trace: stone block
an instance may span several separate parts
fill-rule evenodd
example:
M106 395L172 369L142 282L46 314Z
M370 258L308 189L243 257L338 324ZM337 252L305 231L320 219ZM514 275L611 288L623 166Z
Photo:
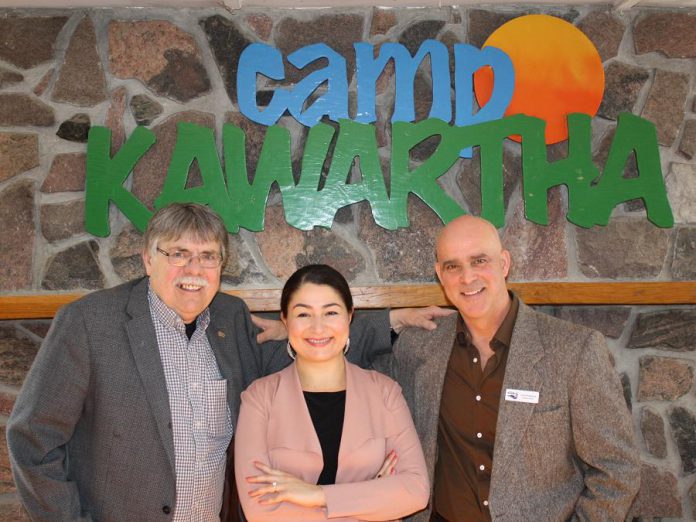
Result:
M85 191L86 169L86 153L64 153L55 155L52 162L47 176L42 185L40 191L46 193Z
M691 505L692 516L695 520L696 518L696 483L694 483L689 490L689 497Z
M171 116L152 129L156 137L156 143L143 155L134 168L133 177L132 194L146 206L152 209L154 200L161 192L177 138L177 123L182 122L187 122L213 129L215 128L215 118L213 114L194 111L185 111ZM200 183L201 175L197 162L194 162L189 171L189 183Z
M407 48L412 55L415 55L423 42L429 39L437 39L438 34L445 24L445 20L421 20L410 25L403 31L399 37L399 42Z
M210 82L200 57L200 53L193 36L166 20L145 20L143 21L111 21L108 29L110 72L119 78L137 78L158 95L166 96L180 102L186 102L210 90Z
M112 133L111 140L111 155L113 156L118 152L125 141L125 130L123 121L126 105L127 89L122 86L117 88L111 93L109 109L108 109L104 125L110 129Z
M49 242L53 242L66 239L80 233L84 233L85 204L83 200L62 204L51 204L40 206L40 214L41 230L43 235Z
M632 411L632 399L631 384L629 376L625 373L621 373L619 377L621 382L624 399L629 411ZM612 366L615 364L613 356L610 354Z
M577 27L590 39L597 49L601 58L602 63L616 56L624 33L624 25L613 13L606 11L592 11L578 23Z
M636 19L633 32L636 54L642 54L652 52L659 52L670 58L696 58L696 16L687 10L680 12L650 12Z
M649 78L649 73L646 69L617 61L613 61L605 67L605 91L598 111L598 115L607 119L616 120L619 113L624 112L632 112L642 89Z
M693 473L696 469L696 418L693 412L683 407L674 407L669 412L669 421L673 437L676 443L681 460L682 467L682 472L686 474Z
M222 274L222 282L227 285L237 286L265 284L268 286L272 285L275 281L269 280L252 255L249 248L244 241L240 234L229 235L229 254L228 259Z
M97 45L94 27L90 18L86 15L75 29L69 44L57 79L52 91L52 100L80 106L94 106L106 99L106 81L100 58L97 51Z
M141 233L131 225L127 225L118 235L116 242L110 251L110 256L113 268L123 282L144 276L145 272L142 260L143 242L143 237Z
M442 222L432 210L416 197L410 197L408 203L409 227L395 230L386 230L376 225L368 205L364 203L359 204L358 237L372 252L380 281L386 283L413 282L435 282L434 264L435 260L435 239L442 226Z
M11 393L3 390L0 394L0 416L4 416L9 417L12 410L17 396L17 392Z
M696 154L696 119L690 119L685 122L684 127L679 145L679 152L688 159L692 159Z
M521 15L517 14L504 13L493 11L477 9L470 9L468 12L468 43L478 48L481 48L490 35L498 28L505 23Z
M35 357L38 350L37 344L25 338L16 337L12 338L0 339L0 383L18 388L23 384L27 373Z
M685 74L657 69L655 73L655 77L642 113L642 117L656 124L658 143L671 148L684 118L687 97L689 90L689 76Z
M245 150L246 156L247 178L249 182L253 181L268 127L262 125L254 122L245 117L241 113L233 112L228 112L225 116L225 123L231 123L242 130L245 135Z
M0 504L0 519L4 522L30 522L31 520L28 514L20 503L16 502L17 503L6 503Z
M644 462L641 469L641 481L640 490L627 519L628 521L633 517L641 517L641 519L649 519L653 517L681 517L682 509L677 478L672 472L663 470Z
M696 206L693 201L696 201L696 165L680 163L671 163L670 167L670 171L665 177L665 181L668 197L676 223L696 223Z
M576 228L577 253L580 269L585 276L592 278L632 279L655 278L660 272L667 254L669 243L669 231L655 226L645 219L637 220L614 218L604 227L593 227L592 229ZM640 242L635 240L641 238Z
M148 126L163 112L163 106L155 100L143 94L139 94L134 96L133 96L130 102L130 108L137 125Z
M3 238L3 246L0 250L0 291L27 289L30 285L32 277L32 262L35 238L34 207L34 189L32 183L21 181L4 189L0 194L0 222L5 230L13 231L11 234L5 234Z
M30 320L28 321L24 321L21 323L22 327L23 327L37 336L43 339L46 335L49 329L51 324L51 320Z
M396 11L389 9L374 7L372 11L372 17L370 29L370 37L387 34L391 28L395 26L397 22Z
M0 182L4 181L38 166L39 162L38 135L21 133L0 132Z
M24 76L21 74L11 70L4 67L0 67L0 88L2 88L16 84L21 82L24 80Z
M105 284L104 276L101 272L98 261L98 255L99 247L97 241L90 241L77 244L58 253L48 261L44 278L42 282L42 288L46 290L75 290L79 289L92 290L103 288Z
M671 271L673 280L696 280L696 265L693 260L696 259L696 229L692 228L679 228L676 232L674 257L672 263Z
M53 76L54 69L52 68L46 71L46 72L35 86L32 91L36 96L42 96L46 90Z
M3 16L0 20L0 32L3 36L0 40L0 58L22 69L30 69L53 58L54 54L56 38L68 19L66 16L36 17Z
M664 426L664 422L661 415L648 406L641 409L640 426L641 431L648 453L652 456L658 458L665 458L667 455L667 449Z
M86 143L88 140L88 135L91 124L89 116L85 113L79 113L74 115L69 119L62 122L59 127L56 135L65 140L82 143Z
M0 93L0 126L12 127L13 126L24 127L28 126L47 127L54 125L55 121L53 108L34 97L30 95L22 93Z
M622 334L631 312L631 307L612 306L608 307L590 305L574 307L566 306L560 307L555 315L559 318L597 330L607 337L615 339L618 339Z
M457 185L465 199L468 210L471 214L477 215L481 215L481 176L480 153L479 148L473 148L473 155L471 159L462 159L458 160L456 168L458 169L456 176ZM509 206L510 198L521 180L521 159L506 147L503 151L503 203L505 208Z
M0 425L0 495L10 493L14 493L16 489L12 475L9 460L9 455L6 440L6 431L5 426ZM7 520L3 518L2 520Z
M626 348L651 348L681 352L696 351L696 310L682 309L672 309L663 311L640 313L637 318Z
M246 22L254 31L259 38L267 41L271 34L273 27L273 19L265 14L257 13L253 13L245 17Z
M639 380L637 397L639 402L658 400L664 400L673 401L689 392L693 384L693 370L686 360L662 357L645 356L640 358Z

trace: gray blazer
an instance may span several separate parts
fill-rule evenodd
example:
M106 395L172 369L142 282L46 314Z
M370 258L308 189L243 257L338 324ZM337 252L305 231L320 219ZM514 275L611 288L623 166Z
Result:
M630 415L623 396L620 381L612 365L604 337L598 332L539 313L521 303L513 331L501 397L497 426L489 502L493 521L562 521L566 520L623 521L639 488L640 470ZM402 387L420 437L432 483L437 455L437 433L441 394L446 370L455 335L456 314L440 320L438 328L433 332L411 329L402 332L394 349L393 371ZM509 389L539 391L538 404L506 401L504 390ZM429 520L430 508L407 520L425 522Z
M176 501L173 435L166 384L147 298L148 282L147 278L110 289L92 293L59 311L26 379L7 426L7 435L12 467L19 494L33 520L161 521L171 519ZM227 395L233 423L237 420L241 392L256 378L281 369L290 362L283 343L258 348L247 307L240 299L219 293L210 305L211 318L207 334L221 373L227 381ZM388 319L385 313L363 316L361 326L351 333L351 360L367 367L375 353L390 349Z

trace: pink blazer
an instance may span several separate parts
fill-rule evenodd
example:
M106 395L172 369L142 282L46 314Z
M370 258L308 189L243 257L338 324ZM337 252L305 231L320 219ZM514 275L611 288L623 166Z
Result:
M424 508L428 502L430 487L422 450L411 416L398 384L384 375L346 363L346 400L344 424L339 452L336 484L323 486L327 502L326 508L304 508L285 502L272 506L262 506L248 496L249 490L260 486L246 483L245 477L260 474L252 462L259 461L297 476L310 483L316 483L323 467L322 451L303 396L295 365L256 381L243 393L235 440L235 474L243 510L249 521L301 521L306 522L323 520L346 521L380 521L397 519ZM392 449L396 450L398 461L394 475L374 479L386 456Z

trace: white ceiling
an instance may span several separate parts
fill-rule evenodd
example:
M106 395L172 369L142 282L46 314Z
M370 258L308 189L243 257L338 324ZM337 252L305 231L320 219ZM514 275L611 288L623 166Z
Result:
M238 9L243 7L258 8L284 7L289 8L372 6L389 7L437 7L457 5L475 5L481 8L482 2L474 0L461 0L457 1L447 0L0 0L0 7L21 7L25 8L40 7L60 8L67 7L223 7L230 9ZM685 7L696 8L696 0L547 0L536 0L531 2L502 0L487 0L483 5L505 4L518 6L543 4L562 5L612 4L615 9L628 9L634 7Z

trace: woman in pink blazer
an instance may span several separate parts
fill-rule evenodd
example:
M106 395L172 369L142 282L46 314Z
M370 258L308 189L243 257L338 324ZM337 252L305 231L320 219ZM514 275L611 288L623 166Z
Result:
M362 369L346 361L344 354L349 348L349 327L353 311L352 297L347 283L340 273L326 265L309 265L295 272L286 283L281 296L281 318L288 330L288 349L295 362L284 370L256 381L243 393L235 440L235 474L242 507L248 521L381 521L401 518L425 507L429 496L429 484L423 453L407 406L397 383L380 373Z

